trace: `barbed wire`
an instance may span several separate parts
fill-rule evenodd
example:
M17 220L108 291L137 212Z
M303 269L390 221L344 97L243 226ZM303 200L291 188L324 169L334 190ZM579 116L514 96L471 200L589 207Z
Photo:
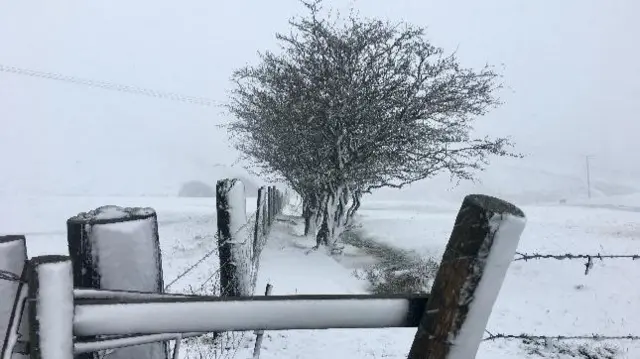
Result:
M20 275L4 270L1 270L0 268L0 280L10 281L15 282L23 282Z
M165 286L164 290L167 290L173 285L179 281L194 270L208 258L212 256L213 254L218 252L217 246L205 253L205 255L195 262L195 263L188 267L180 273ZM237 234L246 229L248 225L254 224L257 217L258 213L262 207L266 204L266 197L265 195L261 202L257 207L255 211L246 219L245 223L232 234L232 236L237 236ZM219 273L220 269L219 267L218 270L207 280L204 282L210 281L214 277L216 272ZM212 237L217 240L220 237L216 234ZM202 286L206 285L206 283L203 283Z
M587 260L584 264L585 268L584 274L587 276L594 265L594 259L604 260L605 259L628 259L635 260L640 259L640 255L635 254L631 255L623 254L625 255L604 255L599 253L595 254L573 254L569 253L563 254L543 254L537 253L529 254L516 252L517 258L513 261L522 261L546 259L565 260Z
M217 106L217 103L213 99L183 95L175 93L162 91L135 86L119 84L106 81L86 79L52 72L39 71L0 64L0 72L11 73L19 75L48 79L87 86L137 95L141 95L163 99L182 102L209 107Z
M197 261L182 272L179 274L164 287L165 291L169 289L170 287L188 274L208 258L218 251L217 247L209 251L202 257Z
M237 244L245 244L252 238L256 241L258 245L245 245L240 248L245 251L249 251L247 258L251 258L250 263L243 262L242 265L249 265L248 271L250 278L250 290L253 291L256 284L259 267L259 256L267 236L262 231L258 231L258 238L255 238L255 228L250 228L259 225L258 220L265 220L258 216L266 216L268 211L266 207L268 200L266 194L257 205L255 211L245 220L247 221L230 236L237 237L239 233L248 227L253 230L246 231L246 237L244 241ZM202 345L212 345L213 353L214 358L233 358L237 355L242 343L247 338L247 332L243 332L231 331L233 332L214 333L212 338L207 340L204 336L194 339ZM226 287L222 287L217 283L213 283L212 287L207 288L207 285L219 279L222 270L228 265L239 265L236 263L224 263L210 273L198 287L192 288L193 294L202 293L205 291L210 291L209 295L219 295L227 292L236 284L232 283L228 283ZM205 254L205 256L189 267L167 285L168 288L192 271L218 250L217 246ZM217 234L213 237L218 238Z
M618 336L608 335L593 334L585 335L558 335L554 336L546 335L535 335L523 333L521 334L505 334L501 333L493 334L487 331L486 332L490 334L482 340L484 341L505 340L593 340L597 341L608 340L640 340L640 335L616 335Z
M598 254L573 254L569 253L563 254L546 254L534 253L530 254L517 252L518 258L514 259L514 261L519 261L523 260L525 261L537 259L550 259L563 260L567 259L571 260L578 259L601 259L599 260L608 259L629 259L636 260L640 259L640 254L620 255L607 255L596 253Z

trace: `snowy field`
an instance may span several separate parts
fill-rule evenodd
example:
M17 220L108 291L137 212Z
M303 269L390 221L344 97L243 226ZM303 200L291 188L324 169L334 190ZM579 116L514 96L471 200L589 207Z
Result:
M491 333L554 335L577 335L590 334L617 335L640 334L640 324L633 319L640 317L640 261L624 260L596 261L588 276L584 274L584 261L535 260L513 262L487 327ZM69 216L106 204L154 207L158 213L166 283L215 247L215 198L191 199L165 197L109 198L63 197L1 197L0 202L0 234L26 234L29 255L66 253L65 221ZM640 253L640 212L633 208L634 197L612 198L608 201L603 199L586 203L522 207L529 219L519 246L519 252L629 254ZM274 285L273 294L366 293L367 283L352 276L353 270L321 252L308 252L314 244L300 236L301 227L288 221L277 221L263 254L256 292L262 293L267 282ZM405 358L413 337L415 329L380 329L376 330L335 330L266 332L261 358ZM364 203L360 215L365 231L376 240L440 259L456 214L458 203L442 202L431 205L427 203L371 200ZM482 343L478 359L536 358L531 349L516 341L497 340ZM172 292L200 286L218 265L217 256L213 256L172 286ZM621 350L616 358L640 358L640 344L636 342L596 342L594 345L613 345ZM250 358L255 335L247 332L236 354L237 358ZM253 212L256 199L248 198L246 211ZM573 358L569 356L552 356L547 358Z

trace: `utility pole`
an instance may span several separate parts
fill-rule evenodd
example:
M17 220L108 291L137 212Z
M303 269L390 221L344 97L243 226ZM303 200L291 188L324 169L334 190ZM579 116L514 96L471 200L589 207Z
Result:
M590 170L590 158L594 156L592 155L587 155L585 156L586 164L586 173L587 185L588 197L590 200L591 196L591 189Z

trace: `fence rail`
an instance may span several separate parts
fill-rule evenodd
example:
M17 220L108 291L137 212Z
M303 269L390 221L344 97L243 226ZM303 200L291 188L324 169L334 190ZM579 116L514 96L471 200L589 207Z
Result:
M221 272L237 264L228 258L220 258L221 232L228 229L230 223L218 222L218 233L210 237L218 239L215 247L164 286L159 244L158 223L155 211L150 208L126 208L114 206L106 206L71 217L67 222L70 256L40 256L27 261L25 236L0 236L0 339L1 359L18 359L17 355L26 354L39 359L72 357L91 359L102 358L96 351L111 349L109 359L167 359L167 341L203 335L199 332L175 333L161 333L150 335L120 335L107 337L73 332L74 311L82 309L81 304L93 301L165 299L190 298L194 295L162 293L215 254L220 260L220 264L204 282L203 286L215 280L221 280ZM242 251L239 255L247 255L253 277L257 274L259 258L274 220L285 204L285 195L274 186L260 188L256 210L250 218L246 219L244 190L236 200L242 203L242 214L235 208L221 208L240 220L233 235L245 232L243 248L251 248L250 252ZM227 287L234 285L238 277L227 278ZM236 180L224 180L220 183L243 184ZM260 215L264 217L268 215L270 220L257 220Z
M524 225L524 213L511 204L492 197L476 195L466 197L458 214L430 295L421 296L331 295L252 296L260 257L275 218L284 205L284 195L272 187L262 187L259 192L254 213L246 218L244 190L238 180L222 180L217 187L218 232L210 237L217 241L214 247L164 286L156 279L136 287L120 285L113 280L124 273L104 264L106 256L95 258L105 240L115 241L126 248L127 243L147 243L146 262L154 264L152 271L162 274L161 263L156 260L157 220L153 209L126 209L132 216L109 216L93 211L74 217L68 222L70 244L74 243L76 250L72 256L42 256L26 261L25 236L0 236L0 339L4 339L0 359L17 359L26 354L35 359L99 358L97 351L111 350L110 359L167 359L166 341L176 340L175 359L182 339L227 331L351 328L418 327L408 358L450 359L474 357L481 342L504 340L640 340L638 335L552 335L492 333L485 328L509 264L514 261L551 260L585 260L585 275L592 268L594 260L637 260L640 254L575 254L523 253L515 251ZM162 293L216 254L220 262L201 286L218 279L220 287L215 295L199 295L179 293ZM162 349L142 357L134 348L142 344ZM127 224L127 230L119 230L121 224Z
M81 256L70 257L52 256L36 257L27 264L31 273L36 273L29 281L30 354L33 359L67 359L93 351L117 347L118 358L141 358L142 353L133 351L138 344L153 345L149 343L200 335L205 332L261 330L351 328L418 327L408 358L450 359L474 357L482 339L483 331L509 265L515 253L524 224L524 213L513 205L493 197L474 195L467 196L463 201L431 292L428 296L322 295L253 297L257 262L271 225L284 202L283 197L274 187L262 190L258 197L257 210L253 220L247 222L243 189L237 180L219 181L217 188L218 247L221 296L203 296L164 294L155 281L149 284L157 291L101 285L111 281L103 282L83 272L81 276L70 269L85 266ZM150 359L166 358L167 349L151 352ZM94 285L90 288L74 288L73 283L81 280ZM105 274L105 268L98 263L91 263L94 273ZM80 246L77 253L94 252ZM114 232L106 231L104 238L113 238ZM99 246L85 238L82 243ZM155 233L152 221L150 234ZM56 308L66 308L62 314Z
M429 296L406 297L402 296L337 295L298 295L292 296L247 297L230 298L207 296L171 298L165 297L137 299L107 299L76 302L74 320L74 334L84 336L150 334L159 334L169 332L202 332L301 329L354 328L418 327Z

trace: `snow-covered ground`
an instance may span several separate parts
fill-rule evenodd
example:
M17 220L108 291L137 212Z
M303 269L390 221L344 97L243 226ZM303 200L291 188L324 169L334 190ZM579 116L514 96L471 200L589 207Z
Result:
M603 334L610 335L640 334L640 323L632 319L640 316L640 306L636 304L640 295L640 261L624 260L596 261L588 276L584 274L584 261L537 260L512 262L487 328L492 333L559 335ZM2 197L0 201L0 234L26 233L29 256L66 252L65 220L79 212L107 204L154 207L158 213L166 283L215 247L215 198L193 199L163 197L117 198L55 197ZM628 197L597 201L579 204L522 207L529 219L518 252L630 254L640 253L640 212L630 208L635 199ZM267 282L274 285L273 294L366 293L367 283L353 276L353 268L320 252L308 252L313 244L299 235L300 228L287 221L277 221L263 254L256 292L262 293ZM414 329L379 329L375 330L335 330L266 332L261 358L317 358L329 356L340 358L405 358L414 334ZM377 240L439 259L453 224L458 204L442 202L436 204L393 201L369 201L364 203L360 215L366 232ZM482 343L478 358L532 358L537 356L526 353L519 341L497 341ZM172 286L171 291L197 289L218 265L216 256L212 256ZM612 342L620 349L619 358L637 358L640 354L638 342ZM237 353L238 358L250 357L254 335L250 332L244 338ZM248 213L255 207L255 199L249 197L247 204Z
M586 260L563 260L544 259L513 262L487 327L491 333L550 335L617 335L640 334L640 323L628 319L640 314L640 307L637 302L640 292L634 284L640 281L640 261L628 259L596 261L589 275L584 275ZM571 205L523 206L528 219L518 250L522 253L581 254L640 254L640 211L628 205L635 202L633 197L621 197ZM428 256L442 256L458 207L426 204L419 206L409 203L370 202L364 204L360 214L365 228L375 239ZM481 348L479 357L497 358L504 348L504 354L515 355L509 343L485 343ZM636 348L621 356L630 358L640 356L640 347L637 343L619 342L621 348Z

